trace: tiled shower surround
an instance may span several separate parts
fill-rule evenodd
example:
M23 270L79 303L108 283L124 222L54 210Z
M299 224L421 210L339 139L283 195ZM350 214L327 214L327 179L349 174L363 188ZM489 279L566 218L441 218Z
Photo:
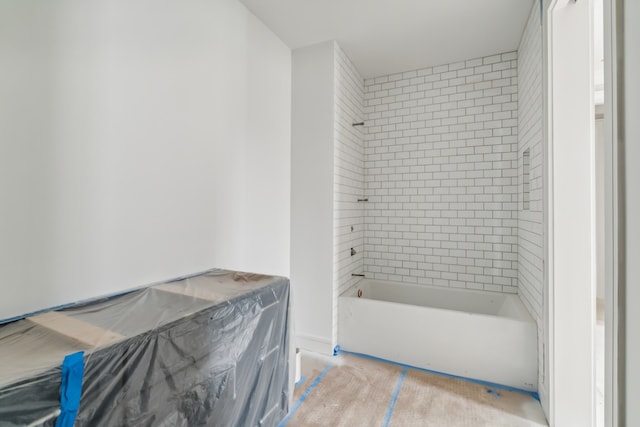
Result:
M359 280L350 273L364 273L368 278L518 294L538 326L539 389L547 390L544 361L543 304L543 251L542 179L543 163L542 43L539 8L536 2L532 7L518 50L460 62L363 80L345 54L336 43L335 64L334 199L334 334L337 295ZM357 130L349 125L363 119L367 124ZM355 247L356 255L350 256L350 247ZM357 198L367 198L368 202L358 203Z
M358 277L354 277L350 273L359 273L363 271L364 215L365 205L357 200L364 197L364 126L352 126L356 122L362 122L364 118L363 104L364 92L363 80L356 68L336 42L334 61L335 117L334 140L334 285L336 282L339 294L357 281ZM355 253L351 255L352 247Z
M526 180L530 182L529 191L530 196L528 205L524 203L524 196L519 204L518 227L518 288L520 297L537 324L538 329L539 377L539 384L545 384L546 376L544 361L543 300L543 184L543 148L542 55L542 31L538 6L534 4L518 49L519 55L518 71L519 75L519 138L519 157L520 161L519 182L523 194ZM527 169L522 165L525 151L529 153L530 165ZM526 169L529 171L529 178L524 176Z
M365 208L364 270L367 277L413 283L516 293L518 276L518 145L517 52L501 54L365 80L364 87L366 123L364 170L365 194L369 200Z
M361 278L351 274L363 272L364 222L365 205L357 200L364 197L364 126L352 126L356 122L362 122L364 117L363 105L364 90L363 79L351 61L337 43L334 43L334 169L333 173L334 187L333 227L334 231L333 304L333 340L337 343L337 328L338 296Z

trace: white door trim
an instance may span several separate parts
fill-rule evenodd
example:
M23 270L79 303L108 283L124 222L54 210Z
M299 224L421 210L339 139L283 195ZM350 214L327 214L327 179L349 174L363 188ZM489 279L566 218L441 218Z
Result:
M620 225L619 184L618 118L623 112L623 107L620 103L619 93L621 80L619 74L619 51L622 47L623 25L621 0L604 0L605 103L604 108L605 120L604 140L605 146L605 427L624 426L623 408L624 404L625 376L624 361L621 357L624 353L624 314L622 309L624 305L624 286L619 286L619 263L624 257L624 249L619 238L624 222Z
M541 396L551 426L595 426L595 362L594 341L596 308L595 303L595 172L593 128L594 124L592 52L593 10L592 0L551 0L545 10L544 45L544 69L547 75L545 87L546 182L545 207L545 354L545 365L548 369L545 378L548 396Z

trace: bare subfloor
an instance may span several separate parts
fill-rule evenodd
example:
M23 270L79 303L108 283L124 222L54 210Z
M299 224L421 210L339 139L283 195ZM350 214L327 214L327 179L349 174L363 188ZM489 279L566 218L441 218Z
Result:
M302 379L296 386L292 411L281 425L294 426L456 426L500 426L511 427L547 426L542 409L538 401L528 394L500 389L353 355L344 354L331 358L304 353L302 359Z

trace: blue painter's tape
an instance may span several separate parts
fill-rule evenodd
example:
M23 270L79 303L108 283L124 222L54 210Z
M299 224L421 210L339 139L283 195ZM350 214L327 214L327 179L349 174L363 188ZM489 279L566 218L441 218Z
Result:
M324 369L314 380L311 384L300 397L293 406L289 413L280 423L278 427L284 427L287 423L306 399L313 390L320 382L331 368L331 365L327 365Z
M388 427L391 420L396 403L404 380L407 372L409 368L405 366L402 371L399 377L393 392L389 405L382 423L382 427Z
M84 371L84 353L82 351L65 356L62 366L62 375L60 391L61 412L56 421L56 427L72 427L76 418L80 404Z
M539 4L540 20L540 24L542 27L543 23L543 19L544 21L543 14L543 0L539 0Z
M536 401L540 402L540 398L538 393L525 390L509 386L471 378L464 377L446 373L408 365L369 355L355 352L351 352L339 349L339 354L348 354L372 360L397 366L405 367L419 371L425 372L449 378L456 379L476 384L501 390L510 391L525 394L530 396Z
M498 391L495 391L490 388L488 388L487 391L488 394L492 394L493 395L498 399L500 398L500 395Z
M0 319L0 326L7 323L11 323L25 318L34 316L51 311L57 311L74 306L77 303L68 303L70 304L61 305L36 311L21 315L8 318Z
M334 348L333 352L333 356L337 356L340 352L341 350L339 345L336 345Z
M140 286L123 291L107 294L100 296L77 301L43 309L8 318L0 319L0 325L17 321L25 318L52 311L57 311L69 308L80 306L94 302L108 300L148 288L160 284L171 283L214 272L222 270L218 268L214 268L204 271L164 281L160 281Z

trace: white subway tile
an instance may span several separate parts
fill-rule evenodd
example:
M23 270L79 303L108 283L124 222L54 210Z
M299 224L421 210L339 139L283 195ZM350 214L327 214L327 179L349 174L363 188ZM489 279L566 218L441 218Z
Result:
M377 196L376 206L366 209L364 241L373 248L375 256L364 256L365 269L372 274L414 283L473 288L512 293L517 289L517 275L511 264L517 261L517 238L513 231L514 225L505 223L517 217L517 175L517 115L511 115L518 110L517 92L516 53L507 53L369 80L364 85L367 120L375 120L374 125L367 128L365 157L363 181L371 201ZM379 98L368 95L379 91ZM395 257L386 259L383 253ZM496 221L484 225L482 221Z

